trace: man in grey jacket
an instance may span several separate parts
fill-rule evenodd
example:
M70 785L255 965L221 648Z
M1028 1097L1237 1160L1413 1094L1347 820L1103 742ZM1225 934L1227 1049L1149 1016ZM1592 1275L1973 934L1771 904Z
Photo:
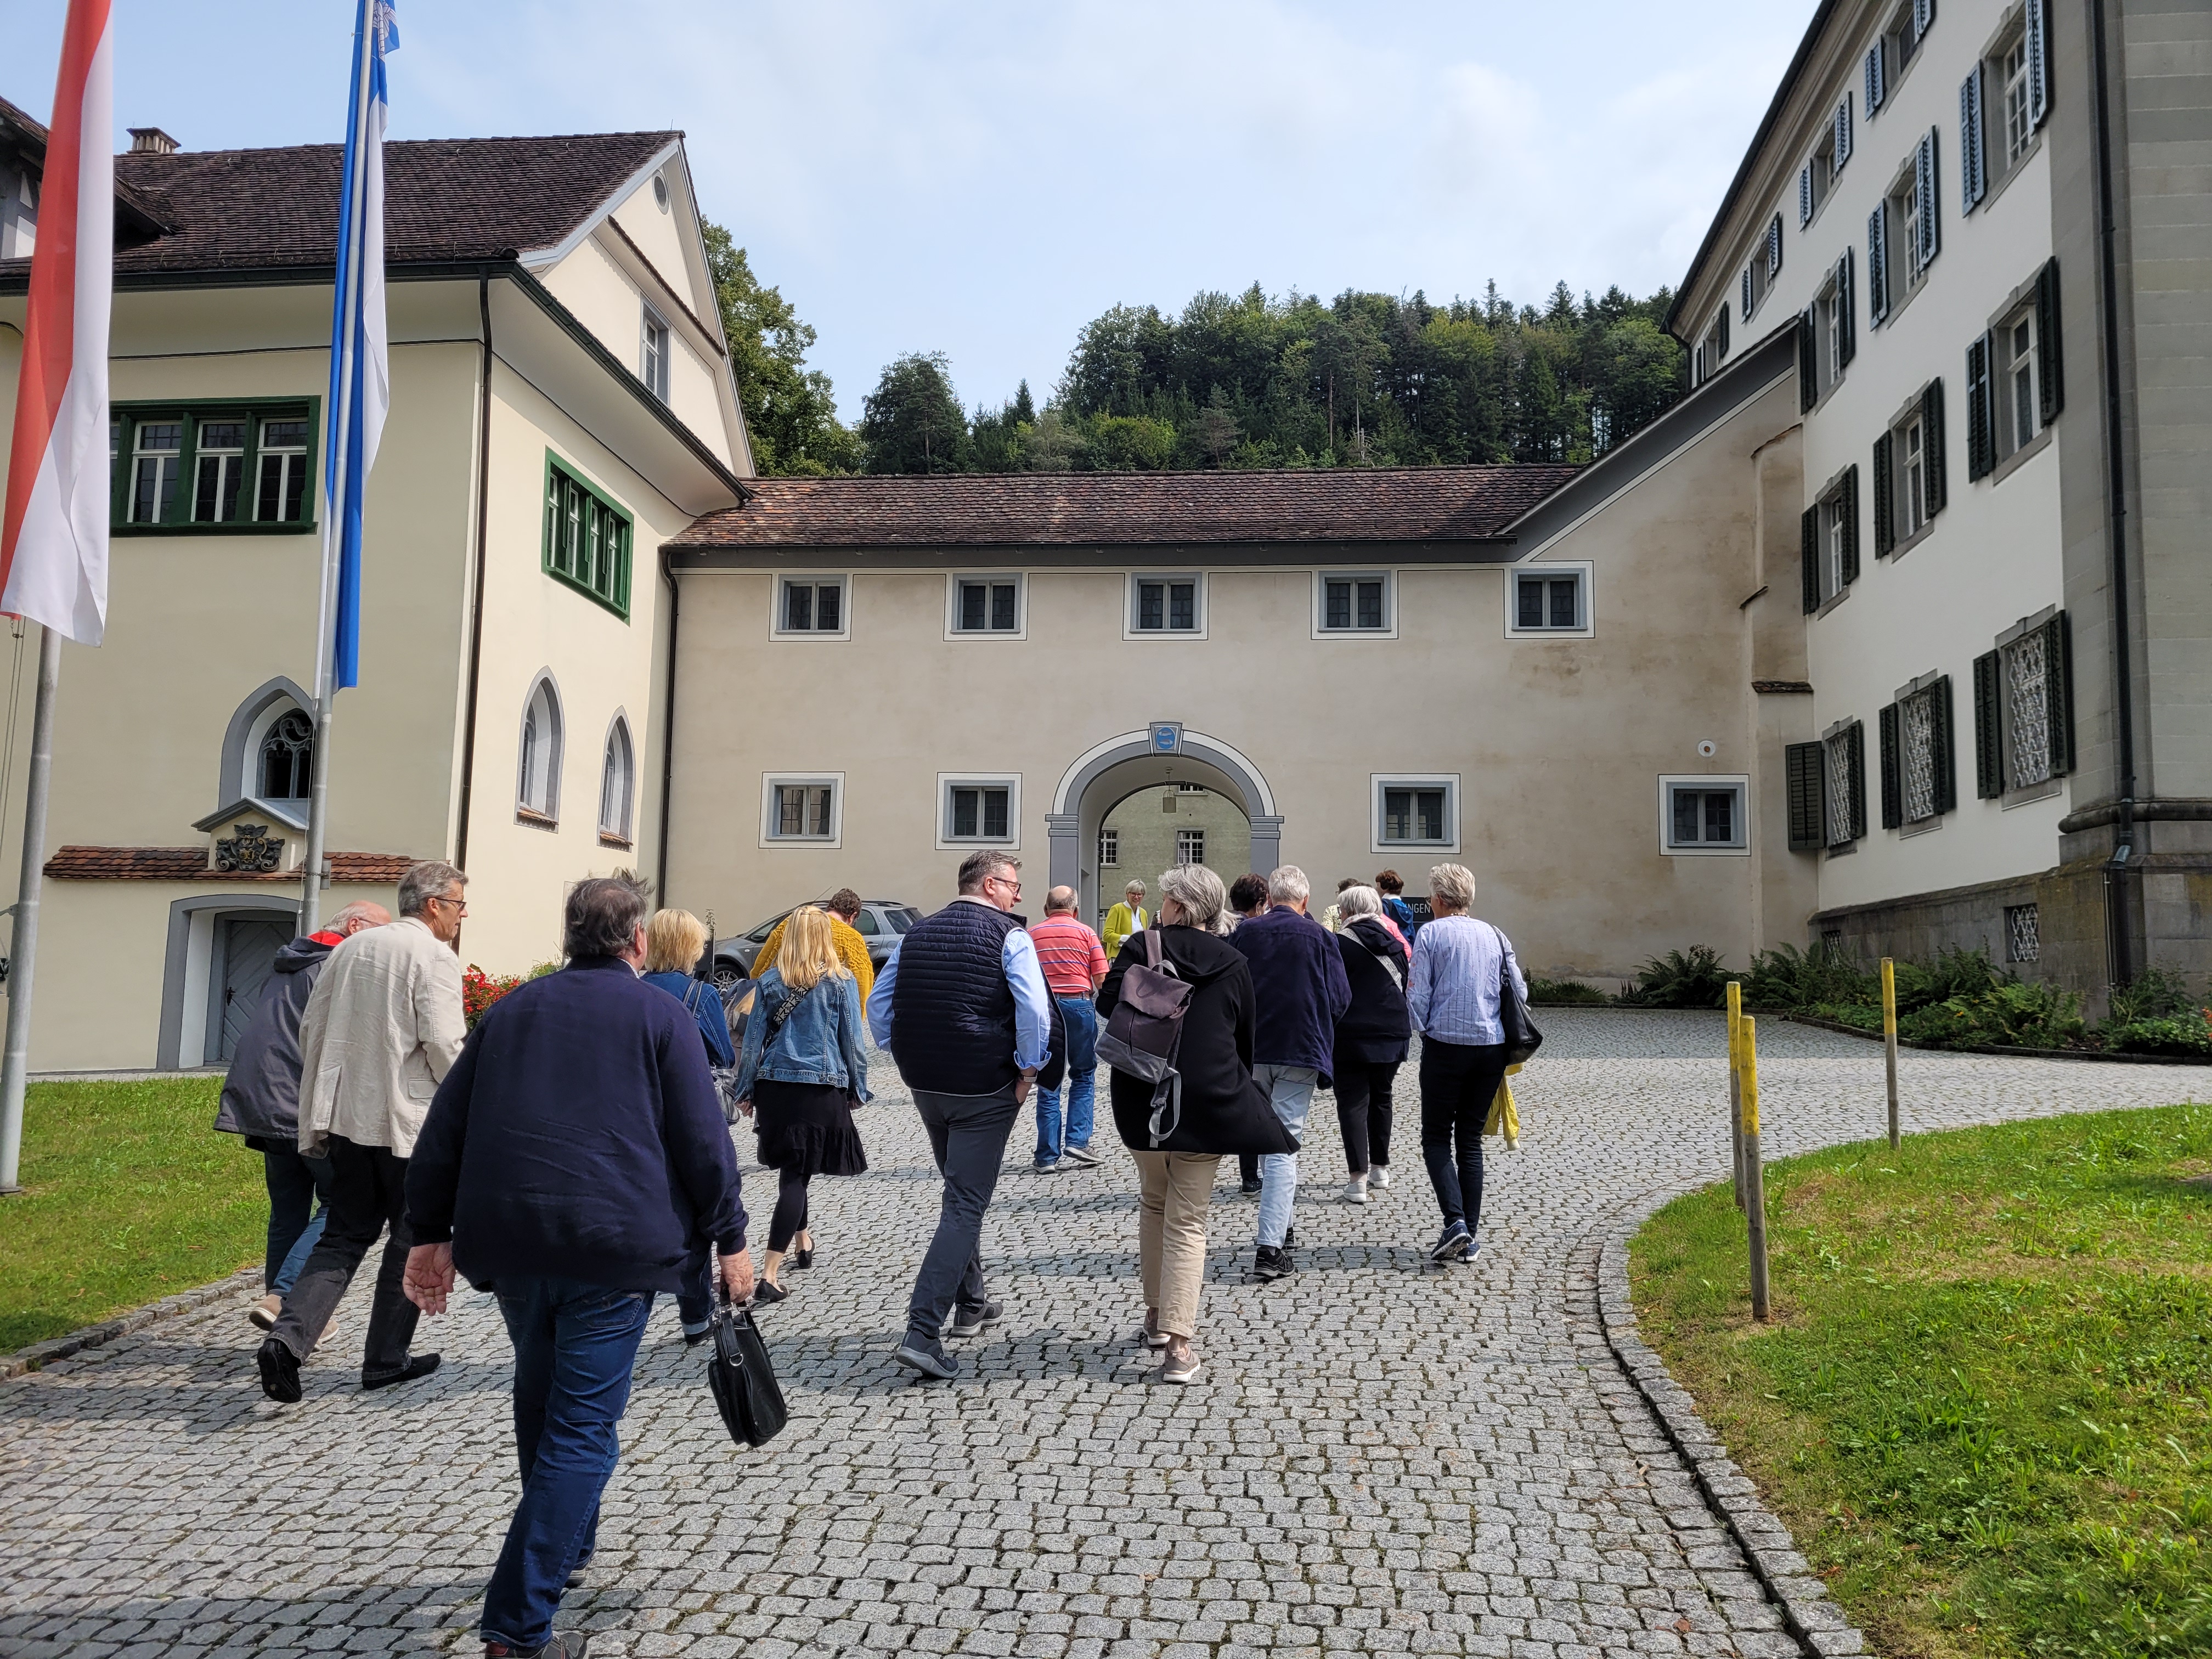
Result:
M322 1233L330 1200L331 1182L327 1160L305 1158L298 1150L298 1102L301 1060L298 1034L301 1018L325 963L336 946L356 933L389 923L391 915L380 905L362 900L343 908L322 930L293 939L279 951L258 1004L239 1039L221 1097L215 1129L243 1136L248 1148L262 1154L270 1206L264 1269L264 1294L250 1306L249 1319L264 1332L273 1328L283 1301Z

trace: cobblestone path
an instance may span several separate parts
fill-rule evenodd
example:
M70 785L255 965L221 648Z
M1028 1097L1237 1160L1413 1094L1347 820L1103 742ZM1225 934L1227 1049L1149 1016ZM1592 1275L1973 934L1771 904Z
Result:
M1200 1337L1209 1382L1183 1392L1139 1382L1133 1169L1116 1147L1099 1170L1036 1176L1018 1134L985 1239L1005 1326L959 1346L964 1373L951 1385L912 1385L888 1363L936 1196L923 1139L886 1066L862 1125L876 1167L866 1178L817 1184L820 1262L764 1320L794 1419L765 1453L732 1450L665 1300L650 1326L601 1532L601 1568L562 1614L594 1630L592 1655L791 1656L905 1651L1195 1659L1248 1654L1467 1653L1529 1659L1637 1653L1795 1653L1629 1389L1595 1329L1594 1263L1606 1232L1642 1201L1718 1178L1727 1165L1719 1016L1547 1010L1546 1053L1522 1079L1522 1152L1492 1157L1480 1263L1442 1273L1419 1265L1437 1215L1419 1161L1412 1067L1401 1078L1397 1186L1363 1209L1340 1202L1343 1164L1328 1103L1316 1108L1297 1217L1302 1271L1272 1286L1243 1285L1254 1212L1229 1178L1217 1193ZM292 1408L261 1399L242 1309L225 1304L155 1324L103 1350L0 1388L0 1655L474 1652L474 1606L514 1502L507 1346L489 1298L469 1295L420 1339L447 1361L428 1383L368 1396L354 1386L365 1304L349 1300ZM2209 1096L2212 1072L1907 1054L1902 1066L1912 1128ZM1883 1073L1876 1045L1773 1022L1761 1030L1766 1139L1776 1155L1881 1133ZM772 1188L747 1176L763 1224Z

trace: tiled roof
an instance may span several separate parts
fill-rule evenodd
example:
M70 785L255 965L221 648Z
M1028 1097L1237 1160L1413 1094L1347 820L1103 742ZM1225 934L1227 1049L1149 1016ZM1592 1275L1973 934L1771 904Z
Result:
M72 880L134 880L300 884L302 878L298 871L259 873L220 872L210 868L208 849L204 846L179 848L136 848L62 847L47 860L43 872L50 878ZM338 852L331 854L333 882L393 884L416 860L406 854Z
M395 142L385 145L386 254L397 264L492 258L557 245L678 133L644 132L566 137ZM335 144L258 149L119 155L115 163L118 185L152 205L174 230L149 240L118 243L118 273L329 266L335 258L343 150ZM27 265L27 261L6 261L0 272Z
M668 544L681 550L772 547L926 547L1255 543L1445 542L1485 539L1577 474L1573 465L1533 465L1167 472L987 474L749 480L744 504L702 517Z

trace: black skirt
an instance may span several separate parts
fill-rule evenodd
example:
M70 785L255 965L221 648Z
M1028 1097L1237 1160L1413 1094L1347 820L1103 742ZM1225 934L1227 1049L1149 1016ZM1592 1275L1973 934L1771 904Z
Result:
M863 1174L867 1167L863 1145L853 1119L848 1094L840 1087L759 1079L752 1091L760 1161L787 1175L845 1176Z

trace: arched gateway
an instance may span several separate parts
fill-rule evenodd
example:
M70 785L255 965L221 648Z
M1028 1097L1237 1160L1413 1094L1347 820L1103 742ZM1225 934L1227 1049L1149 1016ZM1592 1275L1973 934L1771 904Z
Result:
M1251 824L1251 867L1266 872L1279 863L1282 822L1266 778L1245 755L1218 738L1185 729L1176 722L1163 721L1102 741L1076 758L1061 775L1047 819L1050 884L1074 886L1080 896L1079 915L1097 915L1100 905L1097 862L1100 825L1114 805L1138 789L1169 783L1198 782L1237 804Z

